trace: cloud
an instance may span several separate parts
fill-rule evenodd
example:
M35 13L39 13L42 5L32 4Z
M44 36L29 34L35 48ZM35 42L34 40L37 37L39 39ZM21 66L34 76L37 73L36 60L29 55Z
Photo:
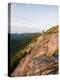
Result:
M48 28L53 25L58 24L58 7L54 6L50 6L42 5L44 6L38 5L40 6L36 5L24 4L12 4L11 11L11 29L13 32L15 29L15 31L17 30L18 32L17 28L20 29L21 27L25 28L25 27L29 28L33 28L43 30L49 29ZM12 29L14 29L14 30L13 30Z

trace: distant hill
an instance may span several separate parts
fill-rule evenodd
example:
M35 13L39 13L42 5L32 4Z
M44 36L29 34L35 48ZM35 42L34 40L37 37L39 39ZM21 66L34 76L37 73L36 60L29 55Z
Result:
M36 39L40 34L41 33L24 33L20 34L14 33L16 34L10 34L10 47L11 51L10 49L11 53L10 51L11 54L15 54L15 51L18 51L22 49L32 41Z

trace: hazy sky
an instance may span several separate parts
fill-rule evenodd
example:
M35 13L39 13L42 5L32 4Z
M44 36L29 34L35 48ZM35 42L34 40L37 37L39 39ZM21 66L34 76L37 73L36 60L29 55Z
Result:
M43 5L37 4L39 5L35 4L20 4L22 3L18 4L20 3L15 4L17 3L12 3L11 6L11 32L14 33L18 33L33 32L39 32L43 30L45 30L54 25L58 24L58 6L47 5Z

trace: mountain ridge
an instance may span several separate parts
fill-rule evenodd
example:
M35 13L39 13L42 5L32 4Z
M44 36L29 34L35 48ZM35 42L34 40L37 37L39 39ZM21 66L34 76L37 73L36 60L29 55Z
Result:
M53 74L58 73L58 26L59 25L55 26L45 32L43 31L42 35L41 35L37 38L35 42L32 42L28 45L21 51L26 52L27 52L27 54L20 62L16 68L12 73L11 76L23 76L27 75L25 76L30 75L28 76L33 75L41 75L46 74L44 75L49 74ZM56 58L57 55L57 60Z

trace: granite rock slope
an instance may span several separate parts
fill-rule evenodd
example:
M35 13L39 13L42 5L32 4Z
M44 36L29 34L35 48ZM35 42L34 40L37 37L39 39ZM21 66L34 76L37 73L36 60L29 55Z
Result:
M31 76L36 75L44 75L53 74L57 74L58 72L58 26L55 26L45 32L43 33L41 33L43 34L39 36L36 41L28 45L24 50L28 53L20 62L16 68L12 73L11 76L29 76L33 75Z

